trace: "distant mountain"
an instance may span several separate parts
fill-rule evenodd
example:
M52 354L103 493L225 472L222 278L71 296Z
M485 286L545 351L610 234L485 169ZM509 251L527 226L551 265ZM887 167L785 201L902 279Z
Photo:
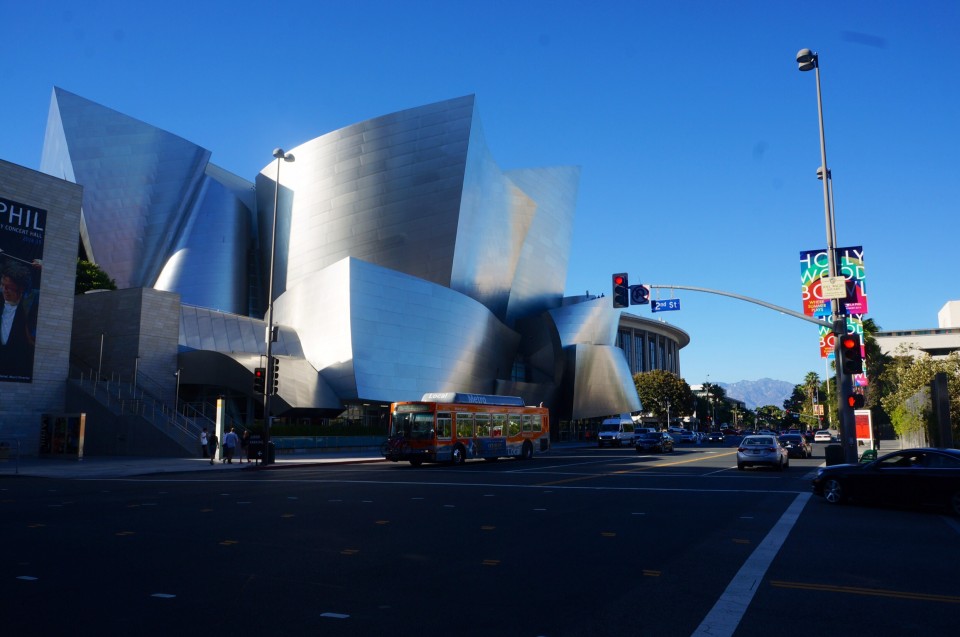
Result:
M778 380L764 378L756 381L743 380L733 383L717 382L719 386L723 387L728 397L743 401L749 409L753 409L767 405L773 405L782 409L784 403L792 394L795 384Z

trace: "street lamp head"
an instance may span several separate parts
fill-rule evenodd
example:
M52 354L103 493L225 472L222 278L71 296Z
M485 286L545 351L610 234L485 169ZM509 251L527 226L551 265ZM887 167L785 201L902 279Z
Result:
M280 147L274 149L273 156L278 159L282 159L286 162L291 162L295 161L295 156L291 153L286 152Z
M818 63L818 55L809 49L801 49L797 54L796 58L798 65L800 71L808 71L817 67Z

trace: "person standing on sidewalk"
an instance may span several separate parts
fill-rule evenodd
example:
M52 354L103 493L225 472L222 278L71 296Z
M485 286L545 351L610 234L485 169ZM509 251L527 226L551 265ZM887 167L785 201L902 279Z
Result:
M216 452L218 447L218 440L217 436L215 432L211 432L207 437L208 443L208 451L210 460L209 461L212 466L214 464L214 460L216 456Z
M209 454L208 453L208 436L207 429L204 427L200 435L200 441L202 453L202 458L207 458Z
M244 458L249 464L249 449L250 433L248 429L245 429L240 439L241 456L240 461L242 463L244 462Z
M236 449L239 443L239 439L232 426L230 430L224 437L223 443L224 453L224 458L221 460L231 464Z

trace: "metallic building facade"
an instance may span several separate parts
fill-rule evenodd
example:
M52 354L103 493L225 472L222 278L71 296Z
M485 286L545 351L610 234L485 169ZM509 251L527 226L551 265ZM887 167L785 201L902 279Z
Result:
M473 96L460 97L371 119L321 136L290 149L294 162L269 162L251 183L208 162L212 153L181 138L57 88L53 91L41 169L84 186L81 237L84 252L123 287L151 287L181 295L180 360L202 368L215 386L219 368L252 372L265 352L264 331L274 198L278 198L273 317L281 336L274 348L284 369L276 410L340 411L349 402L410 400L432 391L521 394L529 404L545 402L556 418L586 418L640 410L627 358L618 346L619 314L604 297L563 298L580 169L567 166L503 171L487 147ZM677 329L674 342L687 336Z

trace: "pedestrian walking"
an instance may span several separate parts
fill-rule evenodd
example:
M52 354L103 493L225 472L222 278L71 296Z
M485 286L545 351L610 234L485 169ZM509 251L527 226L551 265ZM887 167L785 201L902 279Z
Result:
M245 429L240 439L241 455L240 461L243 463L245 459L248 464L250 462L249 455L249 450L250 434L249 430Z
M207 458L209 454L208 453L208 437L207 428L203 428L203 429L200 435L200 442L202 453L202 458Z
M223 443L224 459L223 457L222 462L231 463L239 443L239 438L235 432L235 428L231 427L229 432L224 436Z
M218 447L218 439L215 432L211 432L207 437L208 441L208 451L210 460L209 461L212 466L214 464L214 460L216 456L216 452Z

